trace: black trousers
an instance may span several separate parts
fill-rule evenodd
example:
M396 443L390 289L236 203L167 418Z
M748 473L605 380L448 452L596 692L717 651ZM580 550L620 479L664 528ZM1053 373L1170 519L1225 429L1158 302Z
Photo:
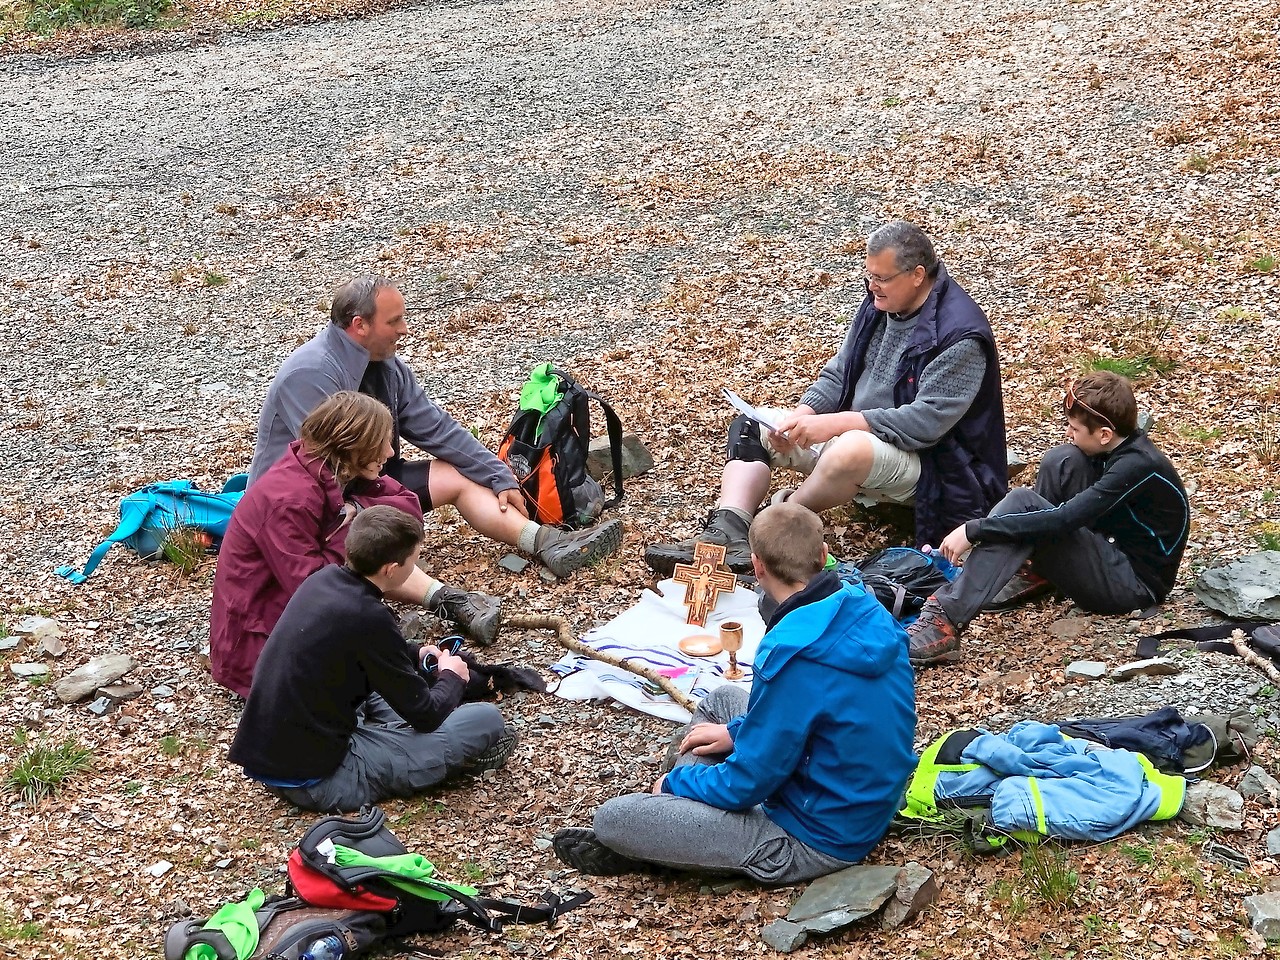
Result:
M976 545L964 563L961 575L935 595L952 622L964 628L1029 558L1034 572L1048 580L1084 609L1094 613L1117 614L1147 607L1156 599L1136 575L1126 555L1107 537L1088 529L1078 529L1054 537L1024 542L983 543ZM1049 451L1042 460L1035 489L1015 488L990 511L992 516L1048 509L1063 503L1098 480L1101 470L1074 445L1064 444Z

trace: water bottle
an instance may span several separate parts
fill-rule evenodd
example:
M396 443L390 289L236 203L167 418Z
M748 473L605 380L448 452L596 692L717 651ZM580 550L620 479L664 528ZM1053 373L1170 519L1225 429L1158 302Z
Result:
M341 938L333 933L314 940L299 956L299 960L342 960L346 953L345 944Z

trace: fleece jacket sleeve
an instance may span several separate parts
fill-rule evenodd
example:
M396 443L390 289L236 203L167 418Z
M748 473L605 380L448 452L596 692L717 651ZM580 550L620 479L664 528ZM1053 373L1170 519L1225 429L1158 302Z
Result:
M801 763L818 710L812 692L801 682L792 681L785 666L774 678L763 682L762 691L734 731L734 749L725 760L712 765L700 764L677 766L666 775L664 791L726 810L744 810L756 806L774 794L795 772Z
M255 538L264 561L283 590L292 595L309 575L332 563L342 563L345 558L340 550L332 549L322 542L321 518L314 505L296 501L283 501L272 511Z
M813 385L806 390L800 399L800 403L808 406L819 414L838 412L844 387L845 374L852 355L858 323L856 321L850 324L841 347L837 354L826 363Z

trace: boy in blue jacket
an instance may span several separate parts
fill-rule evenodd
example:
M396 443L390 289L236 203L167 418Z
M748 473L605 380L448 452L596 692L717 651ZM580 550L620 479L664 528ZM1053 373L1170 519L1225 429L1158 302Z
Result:
M749 533L752 565L761 586L779 603L756 653L751 693L725 684L701 702L681 743L677 765L654 784L650 793L615 797L596 810L593 829L569 828L557 832L552 846L559 859L585 873L611 876L654 864L686 870L742 874L765 883L790 884L830 873L861 860L878 843L899 806L904 785L916 762L912 750L915 722L914 689L903 630L874 597L823 570L826 557L821 520L805 507L783 502L760 513Z

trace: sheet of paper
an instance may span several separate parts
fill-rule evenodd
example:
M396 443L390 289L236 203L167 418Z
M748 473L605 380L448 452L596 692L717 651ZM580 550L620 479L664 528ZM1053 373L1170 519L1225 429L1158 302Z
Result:
M736 410L773 432L776 427L776 422L748 403L736 393L726 387L721 389L725 398Z

